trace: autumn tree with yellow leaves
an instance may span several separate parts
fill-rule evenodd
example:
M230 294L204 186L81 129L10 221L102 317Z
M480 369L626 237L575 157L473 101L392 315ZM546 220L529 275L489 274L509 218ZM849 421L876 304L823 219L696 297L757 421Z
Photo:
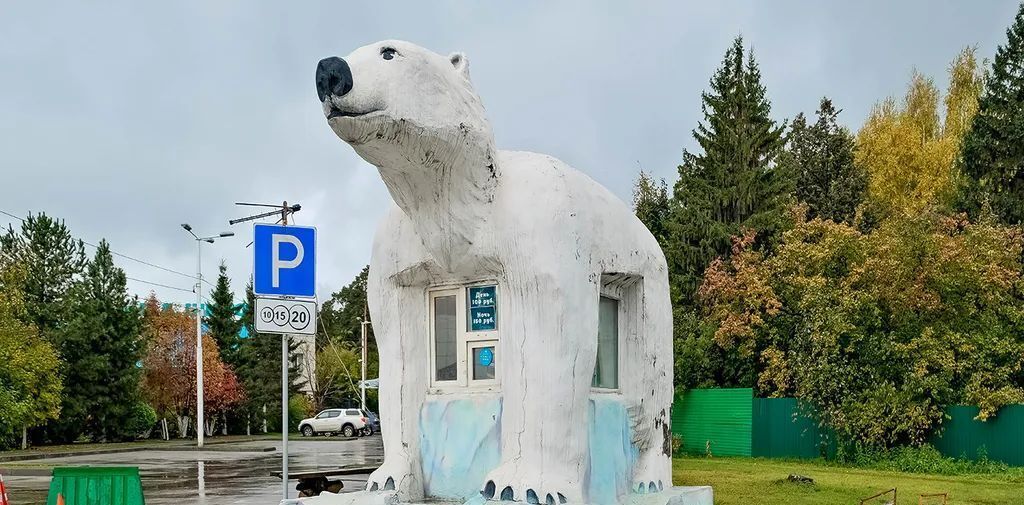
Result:
M902 102L889 98L876 105L856 138L855 162L868 173L868 201L872 209L881 216L896 215L914 215L928 208L948 206L955 197L961 182L961 165L959 155L964 137L978 109L978 97L984 82L973 48L966 48L954 59L949 69L950 85L943 98L933 80L915 71Z

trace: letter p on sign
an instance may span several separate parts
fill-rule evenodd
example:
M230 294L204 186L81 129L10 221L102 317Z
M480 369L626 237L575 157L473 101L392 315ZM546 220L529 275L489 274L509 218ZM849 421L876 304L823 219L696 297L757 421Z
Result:
M304 254L304 248L301 242L296 236L288 234L279 234L273 233L272 238L272 288L280 288L280 269L293 269L301 265ZM293 245L296 249L296 253L293 259L285 261L280 258L281 243L288 243Z
M314 297L316 280L315 276L316 250L315 246L316 228L308 227L255 224L254 229L254 291L256 295L267 295L305 297Z

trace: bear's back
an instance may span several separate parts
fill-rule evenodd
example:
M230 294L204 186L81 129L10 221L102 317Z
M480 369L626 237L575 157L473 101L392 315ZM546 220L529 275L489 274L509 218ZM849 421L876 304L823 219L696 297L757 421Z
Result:
M604 261L606 255L620 258L641 256L644 263L651 261L664 265L664 256L657 242L643 223L636 217L631 208L607 189L582 172L552 156L524 151L498 151L498 157L502 180L499 193L506 216L519 227L539 230L551 227L562 227L566 234L574 233L586 239L596 261Z

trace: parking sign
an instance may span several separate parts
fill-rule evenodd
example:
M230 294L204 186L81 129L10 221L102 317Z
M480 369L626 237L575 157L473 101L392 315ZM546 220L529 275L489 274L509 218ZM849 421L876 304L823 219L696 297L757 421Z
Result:
M254 277L253 288L256 295L307 297L315 297L316 269L316 228L309 227L272 225L257 223L254 227Z

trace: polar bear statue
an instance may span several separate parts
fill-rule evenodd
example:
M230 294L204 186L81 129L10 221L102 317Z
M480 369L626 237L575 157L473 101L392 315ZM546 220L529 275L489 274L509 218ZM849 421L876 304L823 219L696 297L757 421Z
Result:
M589 177L548 155L497 150L481 101L470 82L468 59L460 52L445 57L407 42L392 40L363 46L344 58L331 57L318 62L315 86L330 128L365 160L376 166L396 204L376 231L368 280L369 308L380 357L380 407L385 460L367 481L368 491L389 491L404 502L433 498L479 498L547 504L620 502L625 495L656 493L671 485L672 324L666 263L658 243L627 205ZM493 308L467 314L478 298ZM489 283L493 290L465 291Z

